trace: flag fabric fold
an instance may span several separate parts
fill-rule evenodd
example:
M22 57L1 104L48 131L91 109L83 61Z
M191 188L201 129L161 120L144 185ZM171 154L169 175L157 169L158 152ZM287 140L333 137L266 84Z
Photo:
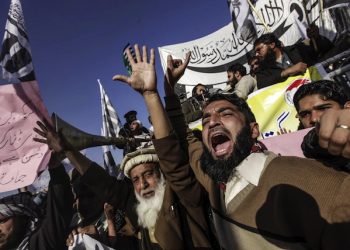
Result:
M113 106L106 93L99 79L98 81L100 89L101 98L102 118L102 125L101 134L102 136L117 137L121 128L121 122L116 111ZM118 177L116 179L121 179L124 177L122 172L121 172L116 164L112 154L110 146L104 145L103 147L102 145L104 164L104 169L112 176Z
M103 145L102 147L103 155L103 159L104 163L103 167L107 173L108 172L111 176L116 176L116 164L115 162L109 146L107 145ZM101 129L101 134L102 136L106 136L105 130L105 126ZM105 123L103 124L104 126L105 124Z
M349 0L323 0L323 8L340 7L350 6Z
M106 136L117 137L118 137L120 129L121 129L121 122L116 111L113 106L99 80L98 79L99 87L100 85L101 103L103 120L106 124Z
M17 79L23 82L26 81L31 81L35 80L35 77L30 48L28 36L25 27L24 18L20 1L18 0L12 0L8 14L8 18L6 23L5 30L0 57L0 64L2 67L2 78L11 81Z
M248 1L250 0L227 0L232 19L233 26L236 34L238 38L240 38L247 42L251 42L255 40L257 37L257 33L255 25L255 20L250 8Z

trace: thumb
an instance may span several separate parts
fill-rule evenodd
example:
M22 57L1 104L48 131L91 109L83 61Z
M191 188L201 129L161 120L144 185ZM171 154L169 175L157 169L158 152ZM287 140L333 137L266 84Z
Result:
M116 75L114 76L113 76L112 80L117 81L117 80L127 83L128 81L128 77L124 75Z

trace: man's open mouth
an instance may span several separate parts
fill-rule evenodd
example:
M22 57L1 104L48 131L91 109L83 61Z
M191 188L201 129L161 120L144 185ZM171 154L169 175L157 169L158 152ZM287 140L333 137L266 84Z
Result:
M226 134L222 132L217 132L211 136L211 145L213 150L215 154L215 156L220 157L224 156L230 153L231 153L232 147L232 142L229 136Z

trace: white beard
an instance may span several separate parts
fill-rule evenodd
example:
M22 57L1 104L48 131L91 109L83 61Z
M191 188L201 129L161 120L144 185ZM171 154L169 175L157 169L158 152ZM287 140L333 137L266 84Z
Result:
M144 198L140 195L135 192L136 197L139 203L136 206L136 212L138 216L138 224L143 227L146 228L150 229L154 227L158 217L159 212L161 208L164 196L165 188L165 181L163 175L161 174L157 188L154 190L155 192L154 196L149 198Z

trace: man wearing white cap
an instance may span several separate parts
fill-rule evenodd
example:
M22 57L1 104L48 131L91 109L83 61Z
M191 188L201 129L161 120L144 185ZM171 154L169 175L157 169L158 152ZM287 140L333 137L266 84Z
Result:
M132 69L136 69L130 77L118 75L112 79L126 82L142 94L152 119L157 118L153 123L154 129L154 138L153 143L155 148L154 152L143 149L126 155L121 165L125 175L131 179L138 202L137 211L139 224L144 228L141 232L146 240L149 235L150 241L156 240L163 249L214 249L215 241L207 222L204 211L207 197L203 191L202 187L196 179L193 172L189 167L188 156L182 148L180 142L174 139L175 143L168 144L169 138L176 137L168 121L163 122L166 117L165 112L161 105L153 105L149 102L156 104L161 103L158 91L148 91L138 86L147 86L146 77L154 78L154 49L150 52L150 64L147 58L146 47L143 48L143 56L141 60L140 49L135 45L137 61L131 60ZM178 169L176 173L168 174L167 169ZM129 57L130 51L126 50ZM164 182L163 173L166 179Z

